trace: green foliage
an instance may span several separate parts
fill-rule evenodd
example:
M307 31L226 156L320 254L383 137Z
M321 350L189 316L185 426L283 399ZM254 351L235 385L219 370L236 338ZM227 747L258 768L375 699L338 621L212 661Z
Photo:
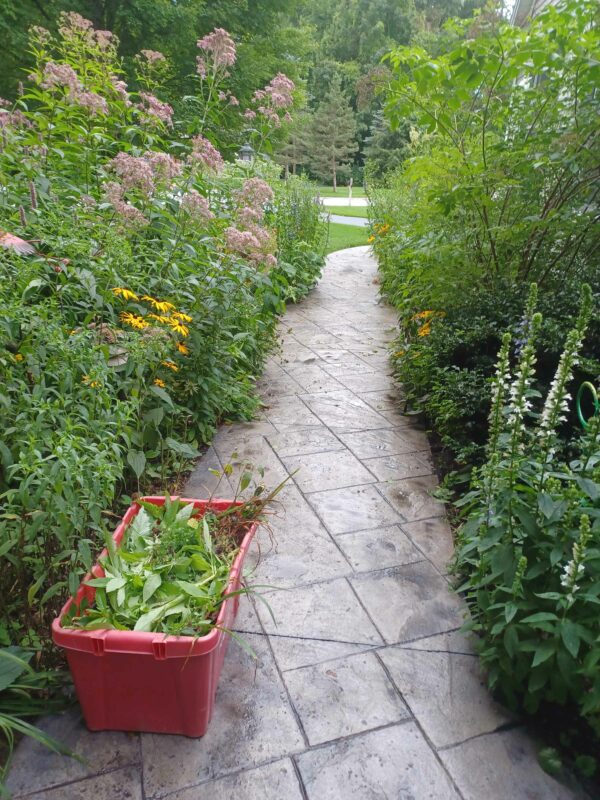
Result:
M493 383L485 464L473 474L471 491L459 502L466 520L459 533L456 566L466 579L461 589L466 593L472 619L468 626L480 635L480 653L491 686L514 708L522 701L529 712L535 711L541 702L575 705L595 730L600 734L600 615L600 417L596 416L584 434L574 443L571 459L564 462L557 447L560 424L564 421L570 398L568 388L592 311L589 287L584 286L581 309L574 328L570 331L553 380L541 407L535 385L535 366L541 315L534 313L535 293L531 294L525 317L526 324L518 361L512 371L509 362L511 334L504 335Z
M6 647L0 649L0 729L7 745L6 758L0 769L0 794L6 797L4 783L16 737L28 736L57 753L71 755L68 748L28 721L26 717L36 717L44 713L61 711L69 704L66 695L60 693L65 685L65 674L59 671L35 671L30 664L34 653L18 647Z
M557 291L570 276L597 278L598 214L597 210L599 149L597 84L600 41L597 22L598 6L592 0L550 6L524 30L482 18L476 37L466 38L446 54L433 59L423 48L399 48L388 57L394 74L387 100L386 110L394 125L414 117L419 127L414 136L414 154L393 180L394 211L403 221L394 242L397 267L406 283L414 281L424 307L442 307L449 297L475 284L493 287L501 279L536 280L543 287ZM465 35L470 23L454 26Z
M401 165L408 155L409 125L405 123L393 130L381 111L377 111L374 115L370 133L365 139L364 155L367 161L367 171L369 184L373 180L381 180L387 172L396 168Z
M312 185L296 177L290 177L280 185L276 197L275 223L278 233L278 273L281 277L281 289L286 300L296 302L312 288L320 276L324 261L323 249L326 231L321 219L319 206L314 202L314 190Z
M353 112L342 90L340 80L335 78L327 95L314 114L311 135L311 169L320 178L331 181L335 192L338 175L347 173L350 163L350 158L357 150L355 135L356 125Z
M73 14L63 18L57 39L38 29L30 40L34 62L26 89L15 106L2 108L0 227L0 425L4 434L0 446L0 642L41 650L41 665L54 661L47 632L63 596L76 589L111 516L133 491L164 486L196 457L221 420L250 419L258 404L252 386L274 341L274 330L286 297L301 296L315 280L320 264L322 225L299 185L295 190L303 205L294 217L287 187L280 188L277 167L257 157L252 164L224 163L217 147L233 106L219 97L229 79L211 51L202 51L209 65L205 79L196 74L194 94L179 102L180 118L166 102L162 80L171 68L159 54L146 54L136 61L142 93L129 92L124 84L114 40ZM260 135L268 145L269 126L264 118ZM278 266L277 249L286 253Z
M517 339L521 338L525 302L522 286L506 283L494 291L482 292L478 286L449 302L442 313L428 309L404 319L392 353L396 374L403 387L410 409L422 412L438 435L447 454L461 466L481 462L487 434L486 421L489 411L489 383L494 373L495 359L505 329L510 328ZM560 357L571 321L577 314L579 287L573 284L561 296L542 294L538 303L544 316L539 336L540 350L535 387L541 392L547 391ZM576 381L595 380L600 371L600 323L595 318L590 325L576 372ZM579 427L573 408L561 428L561 435L566 441Z
M151 631L177 635L202 636L214 629L220 607L226 598L231 566L252 521L247 513L250 508L256 520L264 503L257 504L254 498L243 507L218 513L209 511L199 518L193 505L166 497L163 506L141 501L143 506L129 525L120 546L116 547L111 539L107 538L107 553L98 560L103 574L96 569L83 585L94 590L92 598L86 594L78 604L73 603L63 621L63 626L91 630L105 629Z

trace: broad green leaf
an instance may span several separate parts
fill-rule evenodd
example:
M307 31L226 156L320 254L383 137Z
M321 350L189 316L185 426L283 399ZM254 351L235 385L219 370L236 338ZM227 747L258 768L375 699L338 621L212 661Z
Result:
M162 582L161 574L155 572L149 575L144 584L142 595L143 601L146 603L153 595L160 586Z
M138 450L130 450L127 454L127 461L133 470L137 478L139 479L143 473L146 465L146 458L143 452Z

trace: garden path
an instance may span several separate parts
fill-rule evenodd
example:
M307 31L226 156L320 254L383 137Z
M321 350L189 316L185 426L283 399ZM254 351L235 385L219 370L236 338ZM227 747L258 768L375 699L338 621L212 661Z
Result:
M335 214L328 214L329 218L332 223L338 223L345 224L358 227L368 227L369 223L368 219L364 218L347 216Z
M45 720L44 726L85 758L85 764L49 753L27 740L18 748L9 782L16 796L48 800L157 800L224 800L234 796L257 800L367 800L408 797L418 800L565 800L574 796L538 767L534 742L487 693L469 642L458 632L465 609L450 589L445 568L453 546L443 507L428 494L435 483L427 438L410 416L403 416L385 352L395 333L396 314L379 298L375 260L363 246L330 255L321 283L301 305L291 307L281 324L282 348L269 362L259 385L266 405L256 422L222 427L185 488L188 496L204 496L214 489L215 478L209 470L231 463L248 461L264 466L268 486L292 476L280 495L280 511L272 519L273 542L263 530L254 549L254 582L282 588L265 590L276 624L263 604L242 601L237 628L259 657L256 662L232 640L220 681L214 717L205 738L194 740L173 736L87 732L75 714ZM232 490L222 485L217 493L227 496Z

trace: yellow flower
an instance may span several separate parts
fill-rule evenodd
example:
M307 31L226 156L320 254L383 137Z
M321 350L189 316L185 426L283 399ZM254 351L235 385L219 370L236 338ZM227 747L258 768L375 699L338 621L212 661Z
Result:
M188 355L190 351L188 347L184 344L180 342L178 342L176 346L177 350L182 354L184 355Z
M170 325L172 324L172 320L170 317L162 315L158 315L151 313L146 316L150 318L154 319L164 324L168 324Z
M415 321L421 319L426 319L434 315L436 312L432 310L425 310L420 312L419 312L414 315L411 317L411 321Z
M174 305L168 302L164 301L159 301L152 297L148 295L144 295L141 299L148 302L158 311L165 313L171 311L176 307Z
M90 375L84 375L82 379L82 383L83 383L91 388L97 388L100 386L100 382L96 380L91 380L89 376Z
M399 350L394 354L396 358L397 357L400 358L404 356L406 351L404 350Z
M185 337L189 335L189 328L181 322L175 319L170 320L170 324L173 330L181 335Z
M23 355L19 353L16 353L14 357L15 361L19 362L22 361L23 361Z
M371 242L375 241L375 237L376 236L372 235L368 237L368 243L373 243Z
M138 315L133 314L129 312L121 312L120 319L126 324L138 330L142 330L149 327L149 323L142 317Z
M129 289L122 287L115 287L111 290L116 297L121 297L125 300L137 300L139 299L137 295Z
M184 313L180 312L175 312L171 314L173 318L178 319L185 322L190 322L192 321L192 317Z
M162 365L175 372L179 371L179 368L174 362L166 360L161 362Z
M161 388L164 388L166 384L165 383L162 379L158 378L157 377L154 381L154 385L155 385Z
M427 321L418 331L418 336L420 337L424 337L430 334L431 332L431 323Z

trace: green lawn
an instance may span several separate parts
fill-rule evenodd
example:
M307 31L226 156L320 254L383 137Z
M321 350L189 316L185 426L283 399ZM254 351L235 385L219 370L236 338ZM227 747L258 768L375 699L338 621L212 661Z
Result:
M326 254L339 250L352 247L367 245L368 243L367 239L369 235L369 229L349 225L334 223L330 223L329 228L329 236L326 249Z
M340 206L327 206L324 206L324 210L329 213L340 215L353 217L368 218L368 207Z
M317 186L316 191L323 197L333 197L348 198L348 186L338 186L337 192L334 193L331 186ZM366 197L365 189L361 186L353 186L352 191L352 197Z

